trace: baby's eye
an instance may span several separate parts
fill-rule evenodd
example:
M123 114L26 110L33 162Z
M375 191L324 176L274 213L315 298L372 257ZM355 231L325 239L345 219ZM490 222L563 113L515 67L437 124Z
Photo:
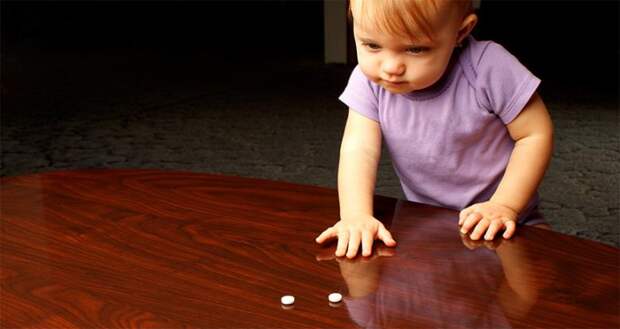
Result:
M370 49L375 50L380 49L380 46L376 44L372 43L364 43L363 45Z
M414 54L418 54L424 52L428 50L428 47L411 47L407 49L407 52Z

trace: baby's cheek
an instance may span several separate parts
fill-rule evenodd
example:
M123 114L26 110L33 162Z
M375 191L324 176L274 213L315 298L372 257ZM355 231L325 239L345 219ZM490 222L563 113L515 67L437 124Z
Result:
M434 59L420 62L416 62L416 63L408 67L409 79L413 85L415 85L416 89L422 89L427 88L431 86L441 79L446 72L446 68L445 63L439 60Z
M379 78L378 71L370 61L360 60L359 62L360 68L361 70L368 79L376 83L380 80Z
M430 87L439 80L440 76L436 76L433 72L429 72L426 70L423 71L411 76L410 81L411 85L415 87L416 91Z

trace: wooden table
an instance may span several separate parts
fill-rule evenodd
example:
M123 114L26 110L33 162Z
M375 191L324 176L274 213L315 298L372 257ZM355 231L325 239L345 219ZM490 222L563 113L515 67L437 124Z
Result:
M331 189L263 180L194 173L150 170L87 170L48 173L1 179L1 328L117 328L124 327L167 328L337 328L362 327L401 328L428 327L464 327L475 328L530 327L619 328L619 250L603 244L536 228L520 228L513 240L488 243L475 242L457 233L457 212L376 196L376 216L389 226L399 244L394 250L380 245L371 259L334 259L335 243L322 247L314 243L315 236L338 219L337 191ZM295 307L287 310L280 305L281 295L296 295ZM330 305L326 296L336 290L346 297L341 304Z

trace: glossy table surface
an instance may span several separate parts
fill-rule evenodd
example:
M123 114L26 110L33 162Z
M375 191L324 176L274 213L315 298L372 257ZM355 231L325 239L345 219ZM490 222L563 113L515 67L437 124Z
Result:
M509 241L476 242L458 234L456 211L421 205L379 196L375 198L376 215L388 226L399 245L393 249L378 244L371 258L334 259L335 243L319 247L313 239L338 219L337 193L334 189L228 176L153 170L87 170L44 173L0 180L1 256L0 328L345 328L354 327L382 328L449 327L478 328L541 327L619 328L619 250L607 245L536 228L520 227L515 237ZM282 308L279 298L287 293L297 297L293 309ZM327 294L338 291L345 296L343 303L329 305Z

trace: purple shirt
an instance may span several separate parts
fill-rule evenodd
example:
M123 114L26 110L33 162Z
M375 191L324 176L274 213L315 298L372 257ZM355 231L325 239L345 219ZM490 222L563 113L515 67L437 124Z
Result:
M359 114L379 122L385 143L390 153L395 170L407 199L411 201L460 210L474 203L488 201L496 190L507 166L514 144L505 125L515 119L535 92L540 81L501 45L490 41L478 41L470 36L462 49L456 49L444 76L430 88L405 94L394 94L368 79L358 67L353 70L347 86L339 99ZM536 193L518 220L523 222L539 202Z

